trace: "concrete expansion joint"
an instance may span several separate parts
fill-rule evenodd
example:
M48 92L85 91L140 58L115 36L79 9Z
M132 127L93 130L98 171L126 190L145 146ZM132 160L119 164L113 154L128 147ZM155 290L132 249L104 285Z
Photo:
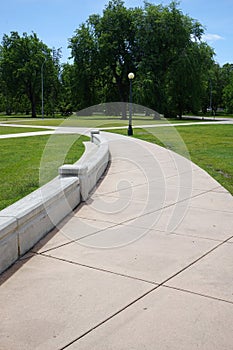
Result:
M185 289L180 288L167 285L163 284L161 287L170 289L175 290L186 293L202 297L209 299L210 299L226 303L231 304L233 305L233 302L225 299L219 298L209 295L200 293Z
M169 277L160 284L159 286L162 286L166 284L166 283L182 273L187 270L198 262L202 260L204 258L209 255L223 245L233 238L233 236L231 236L218 244L208 251L198 258L193 261L189 264L177 272L173 275Z
M160 286L160 284L156 282L140 278L126 274L121 273L110 270L105 269L85 264L62 258L55 257L46 253L49 251L45 251L47 252L35 253L35 254L48 258L49 258L61 261L67 263L75 265L97 271L101 272L118 276L125 278L132 279L130 280L140 281L149 284L153 285Z
M159 285L157 285L151 289L129 303L111 315L102 321L97 324L81 335L60 349L58 350L64 350L76 342L77 342L90 333L108 322L109 321L135 304L159 288Z

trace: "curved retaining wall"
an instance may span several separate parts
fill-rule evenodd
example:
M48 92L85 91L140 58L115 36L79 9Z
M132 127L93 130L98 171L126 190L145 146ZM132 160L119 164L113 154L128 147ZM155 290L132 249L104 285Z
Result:
M50 231L74 209L82 201L86 200L107 167L109 159L109 149L108 144L96 130L91 135L92 142L97 145L88 155L85 150L84 156L79 161L72 165L64 165L59 168L59 176L37 190L8 207L0 211L0 274L30 249L44 236Z

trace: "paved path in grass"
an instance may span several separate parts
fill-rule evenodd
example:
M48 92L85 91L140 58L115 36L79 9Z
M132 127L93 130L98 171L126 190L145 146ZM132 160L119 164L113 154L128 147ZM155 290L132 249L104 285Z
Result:
M44 129L48 129L48 131L40 131L17 133L9 134L11 133L7 134L0 135L0 139L16 138L23 137L40 136L44 135L48 135L53 134L56 128L57 127L52 127L33 125L25 125L13 123L9 124L5 123L0 123L0 128L1 126L9 128L11 127L23 128L39 129L43 128Z
M48 129L48 131L29 132L19 133L8 134L0 135L0 139L16 138L23 137L40 136L44 135L69 133L78 133L88 135L93 128L88 127L82 128L84 127L70 127L62 125L60 126L54 126L32 125L12 123L6 123L0 122L0 126L10 127L29 128L40 128ZM214 125L233 124L233 119L228 118L224 120L220 118L213 121L190 122L180 123L172 123L166 122L168 123L141 125L134 125L133 128L147 128L168 127L192 126L199 125L197 126L204 125ZM119 126L117 127L102 127L99 129L105 131L109 130L126 129L129 127L127 126Z
M195 350L228 350L232 348L233 316L233 197L205 172L189 161L159 146L123 136L104 133L110 142L111 163L107 172L88 201L80 206L54 230L34 247L31 251L0 277L1 282L0 295L1 324L0 328L1 350L56 350L60 349L79 350L143 350Z

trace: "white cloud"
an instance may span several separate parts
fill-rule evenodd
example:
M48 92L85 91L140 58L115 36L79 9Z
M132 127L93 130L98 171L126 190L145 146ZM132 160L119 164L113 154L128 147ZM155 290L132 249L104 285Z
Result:
M220 40L224 40L225 39L221 36L217 34L213 34L207 33L208 34L204 34L202 37L202 40L206 41L213 42Z

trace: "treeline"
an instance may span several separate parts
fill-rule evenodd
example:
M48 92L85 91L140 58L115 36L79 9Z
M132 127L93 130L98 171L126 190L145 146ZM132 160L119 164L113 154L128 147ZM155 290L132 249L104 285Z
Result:
M185 113L197 113L201 111L205 113L210 109L215 115L218 108L222 108L228 113L233 113L233 64L226 64L222 67L214 61L214 51L207 43L202 41L204 30L203 26L197 21L182 13L175 1L168 6L154 5L146 2L142 8L126 8L122 0L112 0L106 5L102 15L91 15L85 23L81 24L69 40L69 46L73 63L60 64L62 51L50 48L40 40L35 33L29 35L25 33L21 36L16 32L3 36L2 43L0 47L0 112L31 114L33 118L42 113L42 96L44 104L44 111L46 115L52 115L59 111L64 115L104 102L128 102L129 88L128 72L132 72L136 75L133 84L133 101L157 111L167 117L181 116ZM124 112L122 118L126 117Z

